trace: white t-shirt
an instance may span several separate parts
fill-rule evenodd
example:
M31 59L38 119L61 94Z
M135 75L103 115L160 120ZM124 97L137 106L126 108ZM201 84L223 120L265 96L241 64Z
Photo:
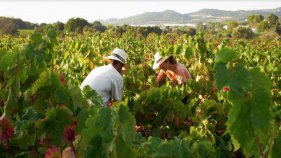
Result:
M89 86L97 92L102 98L105 105L108 105L109 102L112 98L118 101L120 101L122 98L123 78L119 72L110 64L109 65L98 67L91 71L90 73L85 79L81 85L80 88L82 91L84 87L88 85Z

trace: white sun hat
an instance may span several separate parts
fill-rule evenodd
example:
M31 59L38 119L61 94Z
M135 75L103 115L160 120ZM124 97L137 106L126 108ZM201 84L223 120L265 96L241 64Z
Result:
M154 56L154 60L153 69L156 69L169 57L165 57L161 56L159 52L156 52Z
M109 56L103 58L106 59L110 59L119 61L123 63L124 65L126 62L126 52L124 50L117 48L116 48L111 52L113 53Z

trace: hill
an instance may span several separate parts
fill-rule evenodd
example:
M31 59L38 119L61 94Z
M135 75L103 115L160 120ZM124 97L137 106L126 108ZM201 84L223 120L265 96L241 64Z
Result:
M260 14L264 16L265 17L272 13L278 16L281 16L281 7L274 9L254 10L244 11L246 10L230 11L221 10L213 9L203 9L199 11L185 14L182 14L171 10L167 10L162 12L148 12L141 14L124 18L118 19L111 19L101 20L102 23L106 24L121 25L125 24L132 25L151 25L174 24L185 24L189 23L210 22L219 22L233 20L241 21L245 21L249 15L256 14Z

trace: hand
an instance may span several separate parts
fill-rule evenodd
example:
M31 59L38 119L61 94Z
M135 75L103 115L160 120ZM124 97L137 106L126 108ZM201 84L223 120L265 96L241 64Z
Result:
M142 132L143 131L143 127L140 125L138 126L137 124L135 127L136 132Z
M114 100L112 98L108 105L109 109L110 108L113 106Z
M124 69L121 70L121 75L123 76L125 74L126 70Z
M74 151L71 147L67 147L63 150L62 157L63 158L76 158Z

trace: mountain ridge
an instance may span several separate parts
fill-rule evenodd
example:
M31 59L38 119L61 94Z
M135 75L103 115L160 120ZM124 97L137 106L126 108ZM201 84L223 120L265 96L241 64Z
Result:
M100 21L105 24L122 25L126 24L129 25L149 25L178 24L186 24L191 23L195 24L201 22L220 22L225 21L236 20L241 22L246 20L249 15L257 14L261 14L265 17L272 13L278 16L281 16L281 7L278 7L274 9L247 10L227 11L226 10L212 9L205 8L195 12L187 13L182 14L172 10L167 10L160 12L147 12L140 14L118 19L116 18L101 20Z

